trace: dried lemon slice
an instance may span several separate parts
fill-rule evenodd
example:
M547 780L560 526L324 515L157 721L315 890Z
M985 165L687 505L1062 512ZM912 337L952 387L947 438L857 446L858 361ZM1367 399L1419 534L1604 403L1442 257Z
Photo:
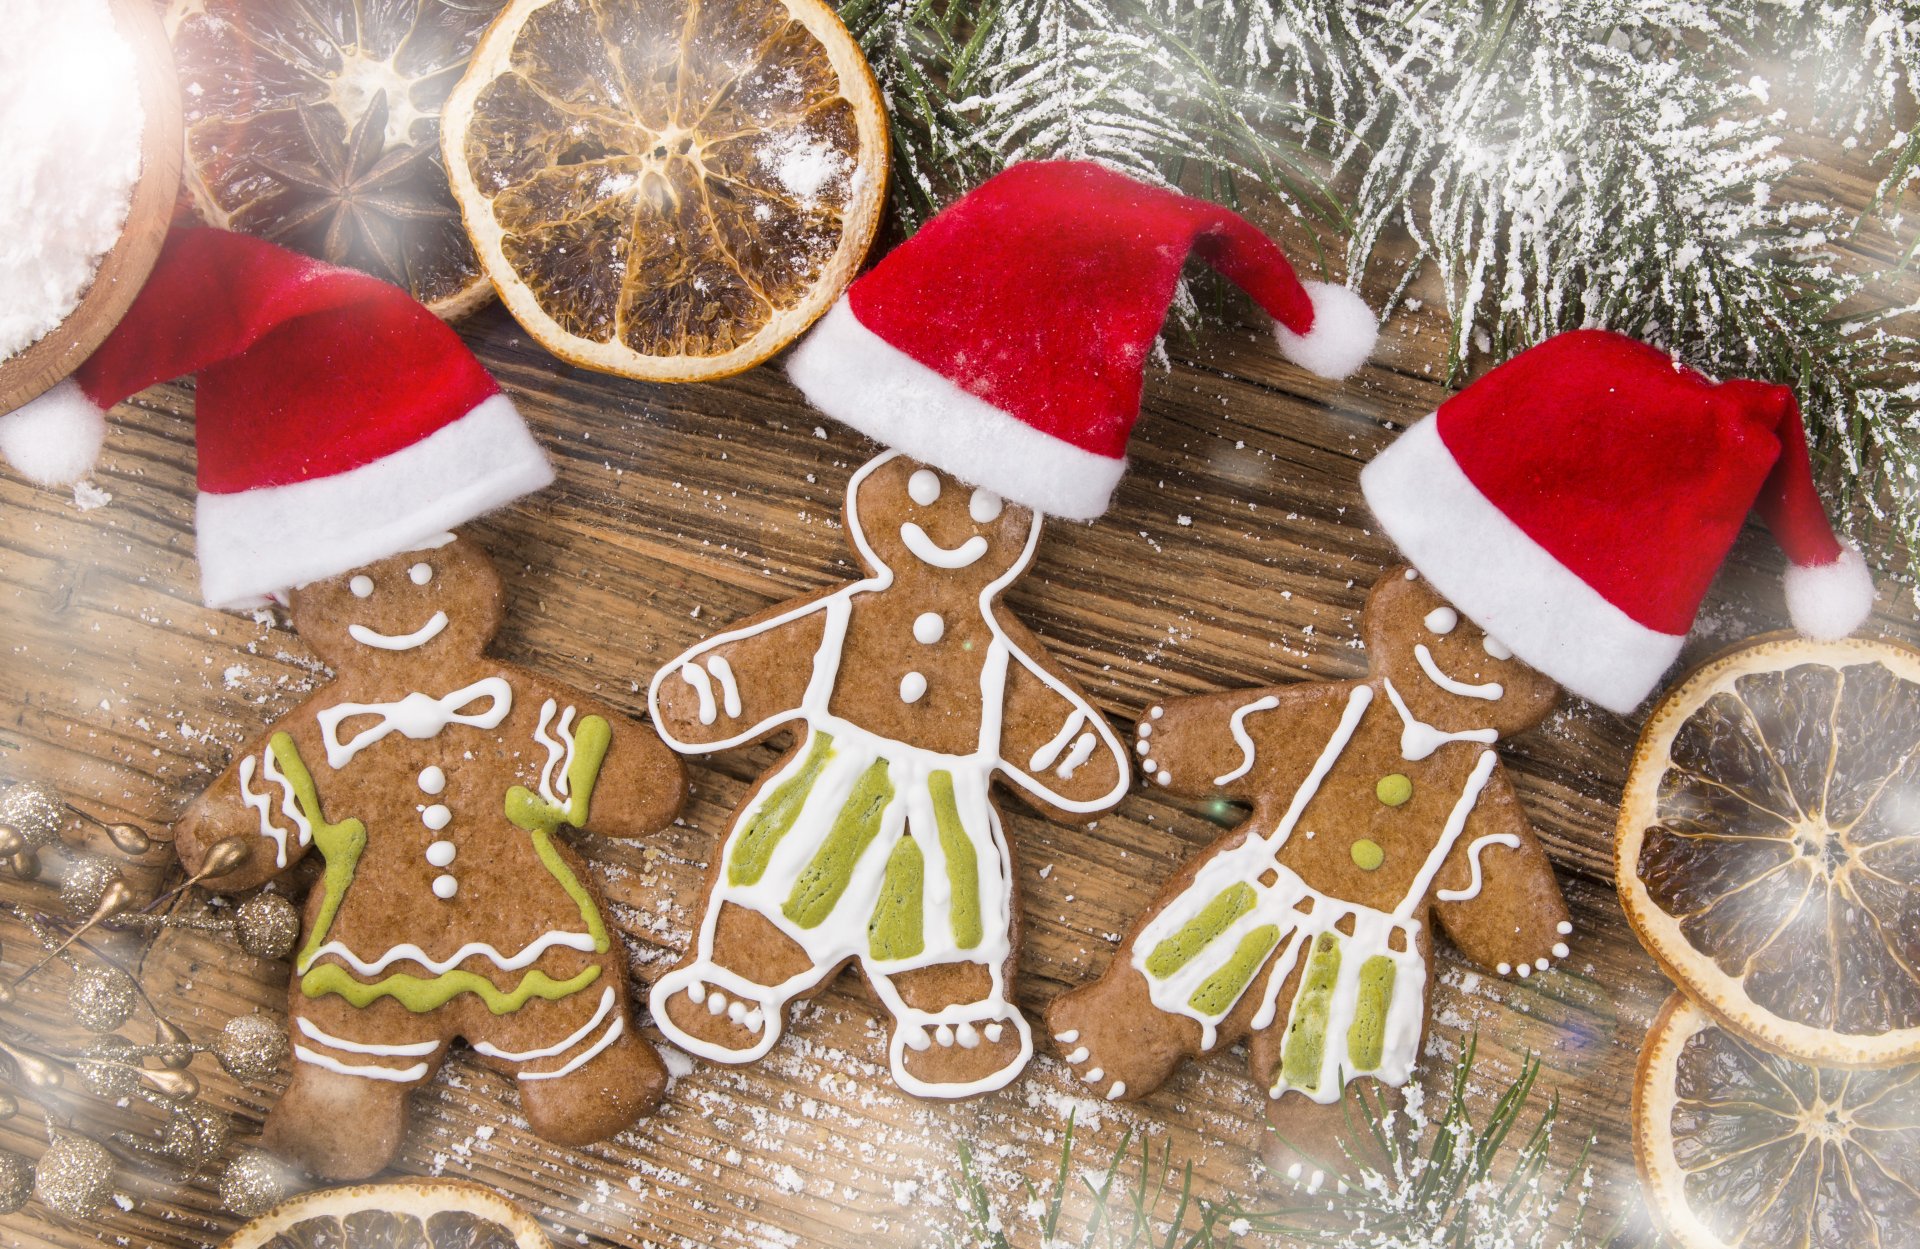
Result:
M1643 1047L1633 1097L1634 1154L1660 1227L1686 1249L1787 1246L1803 1249L1866 1249L1870 1246L1912 1245L1920 1222L1920 1066L1874 1071L1845 1071L1807 1066L1747 1045L1677 993L1664 1006Z
M887 132L880 96L864 59L835 14L818 0L513 0L486 34L443 111L443 143L449 178L477 252L510 311L541 344L569 362L626 376L654 380L702 380L742 371L775 353L821 314L852 278L877 228L886 189Z
M1626 913L1647 949L1697 1002L1749 1041L1810 1064L1845 1067L1883 1066L1920 1060L1920 653L1889 642L1855 639L1826 643L1781 636L1742 647L1705 665L1659 703L1643 731L1622 803L1616 838L1617 882Z
M438 119L441 103L464 67L468 54L504 0L382 0L171 0L165 19L178 66L186 133L185 181L199 214L214 225L264 237L337 264L348 265L401 285L442 318L458 317L488 302L493 291L471 248L439 162Z
M527 1212L481 1185L451 1180L413 1180L315 1191L285 1202L243 1226L223 1243L222 1249L443 1249L550 1249L550 1243Z

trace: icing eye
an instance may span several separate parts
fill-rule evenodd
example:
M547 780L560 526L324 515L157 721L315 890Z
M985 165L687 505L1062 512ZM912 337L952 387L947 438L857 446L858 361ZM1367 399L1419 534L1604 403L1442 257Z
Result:
M373 579L363 574L354 576L349 583L349 589L355 597L363 599L368 598L373 592L374 586Z
M1003 510L1003 500L998 494L982 489L976 489L971 496L969 504L970 517L977 523L985 524L997 519Z
M1443 606L1433 610L1424 617L1424 625L1431 632L1438 635L1446 635L1457 627L1459 619L1458 614L1453 608Z
M408 571L409 578L416 586L424 586L432 580L433 571L430 565L424 562L419 562L411 566Z
M938 475L931 470L923 468L914 472L910 477L908 485L908 492L912 500L920 506L928 506L937 501L941 493L941 483Z
M1513 651L1493 635L1489 634L1484 636L1482 643L1485 653L1495 660L1507 660L1513 657Z

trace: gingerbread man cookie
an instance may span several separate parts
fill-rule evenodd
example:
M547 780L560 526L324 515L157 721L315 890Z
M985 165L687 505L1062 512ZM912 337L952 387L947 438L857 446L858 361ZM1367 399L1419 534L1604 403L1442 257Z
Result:
M1217 796L1251 803L1251 816L1181 871L1131 931L1101 979L1054 999L1045 1016L1054 1044L1074 1071L1110 1099L1136 1100L1160 1085L1182 1061L1251 1038L1249 1062L1280 1120L1339 1100L1346 1083L1362 1076L1399 1086L1414 1068L1426 1022L1432 923L1471 959L1502 975L1529 975L1568 953L1569 915L1550 865L1500 767L1493 743L1538 724L1556 704L1558 687L1464 618L1408 568L1390 573L1370 595L1362 624L1372 670L1363 681L1304 684L1185 698L1152 708L1138 725L1137 749L1149 783L1187 797Z
M662 1061L632 1028L624 950L607 925L597 885L561 833L586 826L603 835L635 838L667 825L684 799L680 761L643 727L589 698L484 654L503 617L503 589L485 553L473 541L448 535L434 544L292 592L292 624L337 675L245 750L178 824L176 846L190 872L214 844L237 835L253 847L248 863L216 881L224 889L247 889L289 869L316 848L326 869L309 897L289 995L295 1076L265 1124L266 1145L323 1177L361 1178L384 1167L404 1136L410 1090L431 1078L455 1038L466 1038L484 1064L515 1077L523 1109L536 1133L565 1145L614 1135L656 1106L666 1086Z
M1020 922L1014 859L989 787L996 774L1042 813L1064 820L1090 817L1119 803L1130 780L1125 749L1098 711L997 599L1029 566L1041 529L1041 517L893 452L860 468L848 486L845 523L866 579L777 606L689 650L660 669L649 693L654 722L671 745L689 754L728 750L788 731L794 744L743 801L713 863L691 950L651 988L654 1021L680 1046L717 1062L745 1063L768 1053L782 1033L789 1003L821 991L841 967L856 962L893 1020L888 1056L894 1081L919 1097L956 1098L988 1093L1012 1080L1032 1055L1030 1027L1011 997Z

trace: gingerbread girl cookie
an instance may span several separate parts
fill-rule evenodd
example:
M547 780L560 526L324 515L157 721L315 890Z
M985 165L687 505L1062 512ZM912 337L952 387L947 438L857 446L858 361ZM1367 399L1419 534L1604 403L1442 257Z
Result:
M958 1098L986 1093L1007 1084L1031 1058L1030 1027L1011 999L1020 925L1014 858L989 790L996 773L1041 812L1059 819L1087 818L1117 804L1130 782L1125 749L1105 721L1032 636L996 600L1030 564L1042 523L1037 515L890 451L865 465L849 482L845 523L867 578L775 607L695 647L661 668L649 693L654 721L669 744L688 754L728 750L791 730L793 746L743 801L715 858L688 955L651 988L654 1021L676 1044L713 1061L744 1064L768 1053L782 1033L789 1003L821 991L841 967L856 962L893 1020L888 1056L894 1081L919 1097Z
M1251 803L1251 816L1181 871L1132 930L1101 979L1055 999L1045 1015L1056 1047L1076 1073L1110 1099L1136 1100L1160 1085L1182 1061L1248 1039L1251 1074L1278 1100L1291 1091L1316 1104L1337 1102L1346 1083L1362 1076L1399 1086L1411 1073L1426 1023L1432 924L1437 924L1467 957L1500 974L1529 975L1568 953L1569 915L1553 872L1499 764L1493 743L1537 724L1556 703L1559 688L1467 620L1409 569L1389 574L1370 594L1362 626L1373 668L1364 681L1296 685L1185 698L1152 708L1139 724L1137 745L1148 782L1185 797L1217 796Z
M267 1146L327 1178L360 1178L384 1167L403 1137L411 1090L431 1078L455 1038L467 1039L484 1064L515 1077L523 1110L538 1134L566 1145L605 1139L654 1109L666 1087L662 1061L632 1028L625 958L590 872L560 834L587 826L604 836L639 837L669 823L685 795L679 760L642 727L583 695L484 654L503 617L502 587L486 555L473 541L448 535L433 544L291 592L293 626L338 674L242 753L178 824L176 846L190 872L220 840L241 836L253 849L247 865L216 880L223 889L248 889L289 869L316 848L326 867L308 902L289 995L296 1073L265 1125Z

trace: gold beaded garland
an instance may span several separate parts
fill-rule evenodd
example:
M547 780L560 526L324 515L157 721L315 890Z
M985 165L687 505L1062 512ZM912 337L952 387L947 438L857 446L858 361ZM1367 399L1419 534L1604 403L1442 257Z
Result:
M104 1033L120 1028L131 1015L136 1004L135 987L130 977L117 968L103 965L84 967L76 971L68 996L69 1007L76 1022L90 1031Z
M209 1046L223 1069L235 1078L249 1081L261 1079L278 1069L287 1057L289 1046L284 1028L262 1015L250 1014L231 1018Z
M32 1164L24 1157L11 1151L0 1150L0 1215L10 1214L21 1208L31 1195L34 1184L34 1170Z
M263 891L248 899L237 908L235 915L235 934L242 949L256 957L281 960L291 953L299 933L299 916L294 906L284 894Z
M78 1136L63 1136L56 1140L43 1155L35 1168L34 1194L47 1209L58 1215L73 1219L89 1218L100 1210L111 1197L115 1170L113 1156L97 1142Z

